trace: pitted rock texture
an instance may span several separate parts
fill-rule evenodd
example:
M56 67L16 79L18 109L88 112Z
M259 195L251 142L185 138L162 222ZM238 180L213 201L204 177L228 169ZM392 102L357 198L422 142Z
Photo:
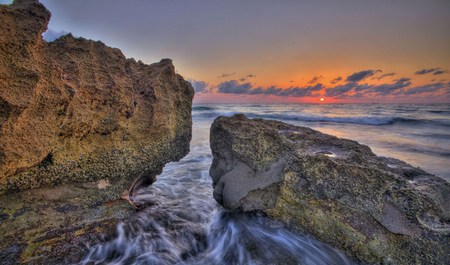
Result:
M100 42L66 35L53 42L47 43L41 38L50 18L50 12L36 0L17 0L11 5L0 5L0 264L72 264L80 261L88 251L88 247L115 236L117 223L131 218L135 209L124 200L118 199L134 184L138 186L152 183L167 162L179 160L189 152L192 125L191 108L194 92L192 86L176 73L171 60L167 59L151 65L125 58L119 49L111 48Z
M191 136L191 106L194 93L190 84L177 74L170 59L165 59L157 63L149 65L125 57L119 49L111 48L100 42L66 35L53 42L47 43L41 37L46 28L51 15L39 1L22 1L0 6L0 193L8 192L64 183L95 181L108 178L114 188L114 183L130 183L134 177L144 171L150 175L160 171L165 163L178 160L188 153Z
M261 210L273 217L286 223L294 229L311 235L343 250L363 263L376 264L446 264L450 256L450 185L444 180L396 159L377 156L366 146L350 140L342 139L307 128L290 125L281 122L258 119L248 119L242 114L231 117L218 117L211 126L210 141L213 157L210 173L213 182L215 199L227 209Z

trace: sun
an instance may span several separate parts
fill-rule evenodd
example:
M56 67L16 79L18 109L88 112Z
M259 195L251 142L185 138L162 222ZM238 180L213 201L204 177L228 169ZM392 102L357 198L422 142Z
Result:
M326 100L324 98L320 98L320 102L324 102Z

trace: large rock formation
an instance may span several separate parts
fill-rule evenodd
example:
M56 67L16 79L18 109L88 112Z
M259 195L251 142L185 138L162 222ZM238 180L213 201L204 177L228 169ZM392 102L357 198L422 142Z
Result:
M283 221L294 229L311 234L315 237L343 250L350 255L365 263L388 264L447 264L450 258L450 185L445 181L418 168L413 167L399 160L377 156L366 146L353 141L342 139L307 128L294 126L275 121L256 119L248 119L242 115L236 115L230 118L220 117L215 120L211 128L210 140L213 158L210 174L213 180L215 199L228 209L261 210L273 217Z
M171 60L166 59L156 64L148 65L124 57L120 50L108 47L101 43L67 35L51 43L44 42L41 35L46 29L50 14L38 1L17 1L11 5L0 6L0 140L0 176L1 192L33 188L45 185L72 182L95 181L106 177L112 182L145 171L159 171L165 163L180 159L188 152L191 133L191 106L193 91L191 85L175 72Z
M190 84L177 74L171 61L167 59L151 65L125 58L119 49L111 48L98 41L93 41L66 35L51 43L45 42L42 38L50 18L50 12L36 0L17 0L11 5L0 5L0 194L7 194L0 197L0 260L27 262L31 260L38 263L53 255L57 264L62 257L74 262L85 249L79 252L66 247L74 244L72 239L85 236L85 243L93 243L89 238L96 236L87 232L95 223L100 224L95 230L98 234L114 231L115 222L129 213L130 207L115 201L140 176L138 183L150 183L167 162L179 160L188 153L191 136L191 106L194 92Z

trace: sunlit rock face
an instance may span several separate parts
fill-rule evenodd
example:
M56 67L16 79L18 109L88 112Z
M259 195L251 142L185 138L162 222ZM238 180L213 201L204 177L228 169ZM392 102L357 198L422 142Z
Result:
M67 35L47 44L42 38L50 18L50 13L39 1L21 0L9 5L0 5L0 238L0 259L2 264L71 264L80 260L87 252L87 247L114 235L117 223L129 217L135 209L119 197L125 197L132 184L150 184L166 163L179 160L188 153L191 136L191 108L194 91L190 84L177 74L170 58L150 65L125 58L119 49L109 47L101 42L88 40Z
M294 126L275 121L259 119L248 119L243 115L236 115L232 117L218 117L211 127L210 138L213 160L210 172L214 185L214 198L225 207L230 209L253 210L261 210L273 217L283 221L294 229L307 233L336 247L363 262L386 264L445 264L450 254L449 244L450 224L450 185L444 180L396 159L377 156L366 146L350 140L342 139L307 128Z
M10 5L0 6L0 188L1 193L63 183L94 181L106 178L113 184L117 182L130 182L134 175L145 171L159 172L165 163L180 159L188 153L191 134L191 105L194 92L191 85L176 73L171 60L165 59L158 63L148 65L125 57L119 49L111 48L100 42L66 35L48 44L42 38L42 33L46 30L50 15L43 5L35 1L17 1Z

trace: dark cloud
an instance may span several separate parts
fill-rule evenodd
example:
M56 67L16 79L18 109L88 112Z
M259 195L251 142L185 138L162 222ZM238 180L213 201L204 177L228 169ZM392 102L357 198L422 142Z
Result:
M397 74L393 72L391 73L383 74L383 75L376 77L372 78L375 79L380 80L386 77L390 77L395 75Z
M236 80L229 80L231 81L226 81L219 84L218 87L218 91L219 93L230 94L249 94L249 93L252 88L252 87L251 83L245 83L241 84Z
M392 77L396 75L394 72L376 75L382 70L365 70L351 74L345 80L340 76L332 80L330 83L334 84L338 82L342 82L342 84L329 87L325 87L322 83L318 83L324 78L321 76L316 76L308 82L308 85L300 87L294 86L287 88L282 88L277 86L263 87L257 87L250 82L244 82L250 75L237 80L230 80L223 82L218 85L218 92L226 94L251 95L270 95L284 97L305 97L318 96L324 92L324 96L344 99L345 98L359 99L362 98L393 96L424 95L428 96L431 95L436 96L440 95L446 96L450 94L450 82L442 82L419 86L413 86L411 78L404 77L392 80L379 85L360 82L369 77L380 80L388 77ZM446 71L441 69L423 69L433 73L437 71Z
M438 70L434 72L433 75L438 75L443 74L448 72L449 71L442 70Z
M365 84L359 84L355 82L350 82L342 85L341 85L326 89L325 96L330 97L350 97L348 96L354 97L358 94L366 93L375 87L373 85Z
M379 72L381 72L381 70L365 70L363 71L357 72L347 77L346 80L348 82L358 82L364 80L364 79L374 75L375 74Z
M221 75L216 78L224 78L232 76L236 74L237 73L232 72L234 73L224 73Z
M257 75L250 74L245 77L239 79L239 81L244 82L248 79L251 78L255 78L256 76Z
M330 88L326 90L325 96L332 97L338 97L342 96L346 94L353 89L356 85L357 87L357 83L353 82L352 83L348 83Z
M397 83L404 83L409 82L410 84L411 78L401 78L399 79L393 80Z
M378 96L386 96L386 95L398 93L401 89L408 87L411 85L411 79L409 78L401 78L397 80L395 80L395 83L391 84L385 84L374 86L370 89L370 93L372 93Z
M302 97L311 96L315 96L314 92L318 92L325 87L320 83L317 84L313 86L301 87L293 87L286 89L282 89L276 94L272 94L274 95L283 96Z
M189 81L194 89L195 92L198 93L207 93L208 91L208 87L209 87L208 83L207 83L203 81L199 81L192 79L187 79L187 81Z
M70 33L63 30L59 31L52 30L51 28L48 28L46 32L42 35L45 41L49 42L53 41L64 35Z
M251 90L249 94L256 95L260 94L265 95L278 95L281 91L282 89L275 86L270 86L272 87L264 88L258 87Z
M450 86L447 84L440 82L441 83L437 83L419 86L413 87L409 89L405 89L401 94L410 95L420 94L424 93L428 93L437 92L441 90L448 90Z
M232 80L223 82L218 85L218 93L233 94L258 95L270 95L288 97L296 97L315 96L315 93L319 91L325 87L320 83L313 86L301 87L292 87L285 89L279 87L273 86L265 88L261 87L253 87L251 83L240 83L236 80Z
M441 71L443 69L439 68L431 68L429 69L425 69L419 70L415 72L415 75L422 75L435 72L437 71Z
M340 76L336 78L331 81L331 84L335 84L342 80L342 77Z
M442 92L446 93L446 91L450 90L450 82L446 83L441 82L437 83L420 86L411 87L412 83L410 78L401 78L393 81L395 83L387 83L379 85L359 84L355 82L349 82L345 84L333 87L326 89L325 96L329 97L344 98L352 98L373 97L393 95L416 95L426 93L431 93Z
M316 77L312 77L314 78L312 79L307 83L311 85L317 83L323 79L323 77L321 76L314 76Z
M368 91L373 88L373 86L368 84L359 84L355 86L353 90L358 93L364 92Z

